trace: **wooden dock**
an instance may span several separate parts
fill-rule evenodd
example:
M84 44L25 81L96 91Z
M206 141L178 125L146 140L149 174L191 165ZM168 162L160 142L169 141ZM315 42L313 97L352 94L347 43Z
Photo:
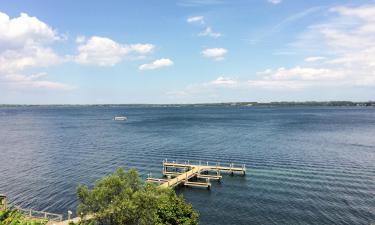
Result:
M169 162L166 159L163 163L163 171L162 173L164 177L167 177L167 179L152 178L150 175L146 180L148 182L158 183L161 188L171 187L175 187L181 185L195 187L203 187L209 189L211 188L210 180L214 180L221 181L222 177L221 174L222 172L232 174L230 175L237 174L246 175L246 169L245 164L239 167L234 166L234 164L229 164L229 166L223 166L218 163L214 165L209 165L207 161L203 166L200 161L199 164L192 164L188 161L183 163L178 163L177 161Z

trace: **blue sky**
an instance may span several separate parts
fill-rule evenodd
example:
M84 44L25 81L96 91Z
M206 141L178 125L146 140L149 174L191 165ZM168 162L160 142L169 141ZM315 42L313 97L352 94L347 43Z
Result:
M89 104L112 103L188 103L244 101L262 101L349 100L362 101L375 100L375 1L352 1L248 0L225 1L221 0L200 0L106 1L38 1L2 0L0 4L0 103L21 104Z

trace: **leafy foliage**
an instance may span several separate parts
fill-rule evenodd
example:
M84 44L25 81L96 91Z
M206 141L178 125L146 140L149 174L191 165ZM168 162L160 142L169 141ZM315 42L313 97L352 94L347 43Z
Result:
M133 225L160 225L164 224L171 225L175 225L179 224L186 225L193 225L198 224L198 214L193 208L191 204L186 203L182 197L177 195L173 190L157 188L154 184L144 184L141 180L136 170L130 170L126 173L123 169L119 169L114 173L97 181L92 191L86 186L79 186L77 191L80 203L77 209L78 215L94 215L94 219L81 222L81 224L99 224L122 225L126 224Z
M23 215L22 213L15 209L8 209L6 210L1 210L0 213L0 225L43 225L47 224L48 220L44 219L37 219L29 218Z

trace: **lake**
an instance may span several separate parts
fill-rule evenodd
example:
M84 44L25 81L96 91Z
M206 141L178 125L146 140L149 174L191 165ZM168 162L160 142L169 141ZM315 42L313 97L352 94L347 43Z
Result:
M375 222L375 108L347 107L152 107L118 106L27 106L21 107L0 107L0 193L6 193L12 202L23 207L65 214L69 209L74 211L77 204L76 189L78 184L92 185L96 180L120 167L138 169L144 178L151 172L155 176L161 176L163 159L185 161L197 161L226 164L246 164L247 176L224 176L221 185L213 181L211 190L181 187L177 190L199 211L201 224L219 225L230 224L361 224L368 225ZM128 122L112 120L115 115L127 115Z

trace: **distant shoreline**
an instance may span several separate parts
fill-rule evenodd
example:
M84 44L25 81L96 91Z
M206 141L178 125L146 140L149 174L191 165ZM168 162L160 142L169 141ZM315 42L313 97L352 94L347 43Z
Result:
M269 107L283 107L304 106L317 107L322 106L341 107L345 106L356 107L375 107L375 101L360 102L344 101L311 101L297 102L281 101L279 102L232 102L214 103L210 103L172 104L0 104L0 107L49 107L53 106L58 107L78 107L83 106L90 107L120 107L124 106L133 107L219 107L217 106L226 107L252 107L256 106Z

